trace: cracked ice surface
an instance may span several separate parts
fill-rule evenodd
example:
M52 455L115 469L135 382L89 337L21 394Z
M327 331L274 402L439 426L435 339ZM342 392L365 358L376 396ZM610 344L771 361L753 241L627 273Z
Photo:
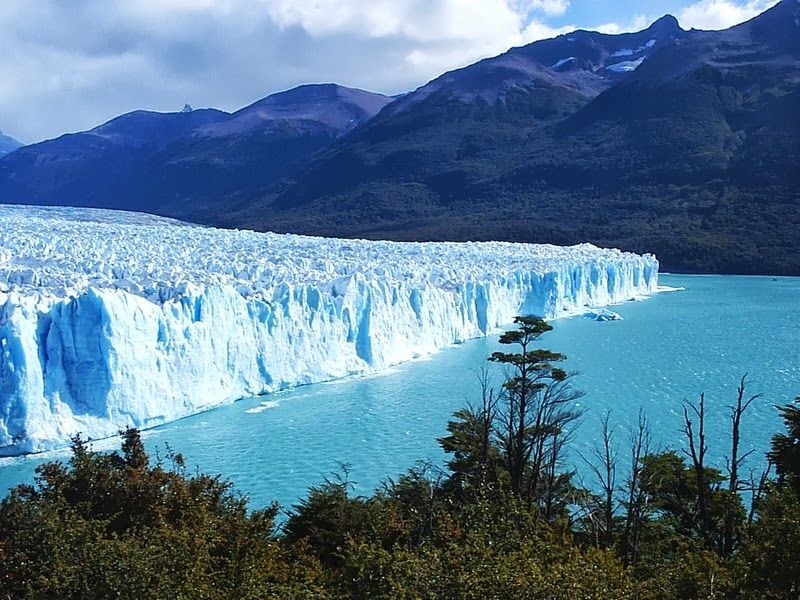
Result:
M379 369L430 353L454 343L492 333L521 313L557 318L652 293L657 289L658 261L654 258L584 245L570 247L504 243L401 243L335 239L215 229L134 213L88 209L0 206L0 454L33 453L62 445L76 432L94 438L107 437L126 425L150 427L244 397Z

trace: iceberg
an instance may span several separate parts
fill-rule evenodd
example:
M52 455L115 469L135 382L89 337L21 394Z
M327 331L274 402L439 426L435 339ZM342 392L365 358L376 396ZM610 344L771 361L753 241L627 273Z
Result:
M76 433L94 439L112 436L123 426L152 427L229 402L290 387L376 371L497 330L519 314L556 318L655 293L658 285L658 262L653 255L637 255L585 244L569 247L493 242L471 243L405 243L324 238L210 228L137 213L90 209L0 206L0 456L39 452L62 446Z
M602 322L615 321L622 320L622 317L618 313L611 311L606 308L604 308L597 310L590 310L585 313L585 317L598 322Z

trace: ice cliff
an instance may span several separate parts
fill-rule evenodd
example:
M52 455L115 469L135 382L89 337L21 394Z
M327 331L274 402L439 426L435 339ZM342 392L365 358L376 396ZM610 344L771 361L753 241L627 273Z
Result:
M150 427L244 397L381 368L436 351L444 346L491 333L520 313L554 318L644 295L657 289L657 259L584 245L568 247L503 243L398 243L345 240L211 229L139 214L97 210L2 206L0 210L0 456L40 451L61 445L77 432L93 438L109 436L126 425Z

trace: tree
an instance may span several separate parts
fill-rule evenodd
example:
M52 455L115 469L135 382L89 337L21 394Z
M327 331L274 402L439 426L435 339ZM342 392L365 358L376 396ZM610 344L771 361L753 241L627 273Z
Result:
M765 598L796 598L800 592L800 493L800 395L790 404L779 408L786 429L785 433L775 434L772 438L768 459L775 467L778 477L777 482L766 482L763 475L757 487L753 510L758 517L752 521L748 531L748 538L741 552L746 571L745 584L754 597Z
M640 410L636 428L630 431L630 473L625 484L625 498L622 503L625 510L624 524L622 538L622 550L626 563L635 564L638 559L640 551L639 544L642 528L650 511L650 507L642 476L645 462L651 454L652 434L645 413Z
M692 467L696 480L696 496L700 530L708 545L711 546L711 522L709 504L709 496L706 478L705 456L708 450L705 434L705 395L701 392L698 404L690 403L685 404L683 408L684 418L684 433L688 441L689 449L686 453L692 461ZM690 416L690 411L696 416L698 423L696 438L693 426L693 421Z
M613 433L610 423L610 412L606 412L601 419L601 444L593 448L590 457L580 455L594 476L596 484L600 487L600 494L589 494L587 517L591 530L595 532L594 537L598 546L605 548L613 547L614 541L617 483L616 483L618 456L618 451L613 442Z
M498 477L499 453L493 442L495 422L497 418L497 400L494 390L490 388L488 372L484 369L480 374L479 379L481 387L481 404L470 404L454 413L447 426L448 435L438 440L443 450L452 456L447 465L451 472L450 482L462 491L478 488L489 481L496 481Z
M771 486L763 501L759 503L757 511L758 517L749 529L747 539L740 552L745 572L745 585L754 598L800 598L800 513L800 497L788 484Z
M779 408L782 417L786 428L786 433L778 433L773 436L770 451L767 457L774 463L779 483L790 486L796 493L800 494L800 396L797 396L793 403Z
M752 454L752 450L740 455L741 433L741 420L744 414L753 402L762 396L757 394L745 399L747 376L743 376L737 389L737 402L731 409L731 454L728 460L728 493L725 498L725 508L724 527L722 545L722 555L727 557L733 553L737 534L743 523L743 507L739 493L743 488L739 473L741 467L748 456Z
M326 478L324 484L310 487L308 497L298 502L288 514L288 519L283 528L284 539L291 543L303 542L325 566L341 566L348 537L373 530L373 524L367 499L359 496L354 497L349 493L354 485L349 478L350 465L340 465L344 474L336 474L334 480Z
M642 468L639 475L643 492L646 496L643 503L649 506L656 515L667 521L669 525L677 534L688 537L700 536L705 545L708 539L699 509L700 503L698 485L698 481L702 480L705 486L704 497L709 498L713 489L717 489L724 478L719 470L705 466L702 478L698 477L694 465L687 465L684 457L672 450L645 455L642 460Z
M516 346L517 352L494 352L489 360L508 367L509 373L498 399L496 423L494 429L496 438L502 450L501 456L509 475L512 492L519 498L526 497L529 501L540 503L545 518L553 518L555 497L566 482L556 470L562 458L562 451L569 434L569 427L581 414L573 404L582 394L572 387L569 375L555 364L565 360L565 355L533 347L536 341L553 328L543 320L535 317L517 317L514 322L518 327L502 334L499 341L503 345Z

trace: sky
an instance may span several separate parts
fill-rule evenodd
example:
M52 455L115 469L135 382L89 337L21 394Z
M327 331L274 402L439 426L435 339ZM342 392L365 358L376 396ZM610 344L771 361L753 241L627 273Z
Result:
M444 72L527 43L581 28L613 33L638 30L667 13L675 15L684 28L721 29L746 20L775 4L776 0L375 0L0 0L0 130L27 144L74 131L85 130L131 110L177 111L187 104L233 111L269 94L305 83L332 82L393 95L413 89Z

